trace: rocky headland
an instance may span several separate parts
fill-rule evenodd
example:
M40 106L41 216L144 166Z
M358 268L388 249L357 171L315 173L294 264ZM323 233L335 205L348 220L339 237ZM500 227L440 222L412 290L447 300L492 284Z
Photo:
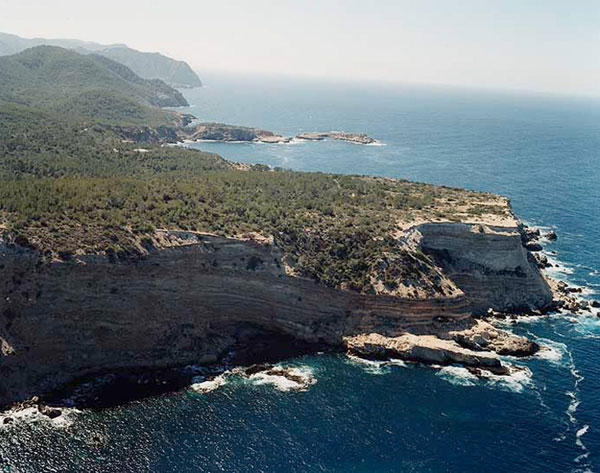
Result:
M180 128L177 132L179 139L186 141L212 141L235 142L278 143L288 143L294 140L311 141L321 141L326 139L330 139L349 142L359 144L377 144L377 140L362 133L349 133L338 131L301 133L294 137L286 137L264 129L210 122L194 124L188 127Z
M286 171L261 165L237 165L212 154L165 144L202 140L277 143L331 139L366 145L377 144L375 139L361 133L309 132L290 138L266 130L215 123L197 123L193 117L158 107L186 105L180 93L162 81L142 79L126 66L106 58L45 46L0 59L0 90L4 101L0 111L0 310L0 407L13 406L47 418L60 418L63 408L73 406L105 406L185 387L205 392L223 384L230 374L299 391L315 382L310 373L270 363L314 351L336 351L371 359L395 358L437 366L458 364L481 376L505 376L519 369L503 356L530 356L545 347L494 326L495 318L566 310L576 313L596 311L600 303L581 299L581 289L548 278L541 272L555 264L542 251L544 242L558 237L523 225L513 215L507 198L492 194L385 178Z
M277 358L277 338L296 341L303 347L286 355L328 349L379 359L390 357L439 365L460 364L473 370L482 369L498 374L509 374L512 368L500 359L501 355L530 356L541 347L527 339L513 335L475 317L490 313L525 313L552 310L558 302L523 241L525 229L509 214L502 217L481 217L465 222L422 222L398 227L397 243L429 257L437 272L430 277L438 280L436 291L419 292L421 274L415 273L416 282L404 281L393 291L383 290L378 294L364 294L328 287L294 273L281 249L270 239L249 235L232 239L190 231L158 230L146 246L144 256L134 261L116 261L108 255L79 255L67 261L39 262L38 252L25 241L3 240L0 247L2 301L0 313L1 373L0 402L5 405L59 390L79 379L111 373L158 372L190 364L221 364L234 347L244 354L237 363L259 362L266 358L247 347L271 347L268 359ZM182 387L180 376L169 387Z

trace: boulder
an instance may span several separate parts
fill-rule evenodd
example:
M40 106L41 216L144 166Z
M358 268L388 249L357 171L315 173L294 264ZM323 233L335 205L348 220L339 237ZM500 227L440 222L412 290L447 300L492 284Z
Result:
M538 267L542 269L547 268L552 266L552 265L548 260L547 256L542 254L536 254L535 256L535 260Z
M524 244L539 239L541 235L540 230L524 226L521 232L521 238Z
M564 281L558 281L557 286L557 290L561 292L567 292L568 286Z
M555 231L550 231L546 233L545 233L544 237L549 240L552 241L558 240L557 239L557 235Z
M59 417L62 413L62 411L61 410L57 408L53 408L49 406L43 405L38 405L38 410L41 414L46 416L52 419Z
M525 248L529 251L533 252L537 252L542 251L543 247L537 242L531 241L527 243L526 242Z

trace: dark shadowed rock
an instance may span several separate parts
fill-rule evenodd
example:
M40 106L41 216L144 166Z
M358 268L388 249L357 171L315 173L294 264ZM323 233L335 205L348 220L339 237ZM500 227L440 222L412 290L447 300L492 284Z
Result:
M533 252L537 252L542 251L543 248L539 243L535 242L530 242L525 245L525 246L527 250Z
M545 268L552 267L552 263L549 263L548 259L545 255L541 254L536 254L535 257L536 262L538 267L543 269Z
M266 371L272 368L272 364L255 364L245 369L244 373L248 376L261 372Z
M540 238L541 234L539 229L531 228L532 227L523 226L521 229L521 237L524 244L536 240Z
M38 410L41 414L46 416L52 419L59 417L62 413L61 409L55 408L49 407L51 406L42 405L38 405Z

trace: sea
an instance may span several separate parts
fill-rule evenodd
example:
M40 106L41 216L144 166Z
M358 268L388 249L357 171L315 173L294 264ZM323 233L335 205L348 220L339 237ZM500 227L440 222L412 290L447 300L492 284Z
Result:
M5 472L530 472L600 472L600 317L564 313L541 317L522 317L503 326L550 348L529 359L507 361L528 367L517 376L478 379L460 367L433 368L409 363L367 363L338 354L321 353L286 361L315 381L304 391L288 390L285 385L230 376L216 389L205 393L189 389L103 410L72 411L57 422L32 416L0 429L0 471ZM584 297L600 299L600 99L443 87L206 73L202 75L206 87L182 91L192 106L185 110L204 120L259 127L289 136L302 132L338 130L367 133L381 142L375 146L334 141L266 144L200 142L188 146L214 152L234 161L266 164L295 170L388 176L498 193L510 197L515 214L528 224L557 231L558 241L544 243L544 250L555 265L550 274L584 289Z

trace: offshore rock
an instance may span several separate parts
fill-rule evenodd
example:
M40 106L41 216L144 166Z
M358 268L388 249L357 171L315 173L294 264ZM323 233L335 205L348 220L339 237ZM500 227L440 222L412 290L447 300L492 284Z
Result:
M477 320L475 324L468 328L460 330L452 330L448 331L448 335L460 345L467 348L478 351L483 350L492 351L500 355L521 357L532 356L540 350L539 344L524 337L518 336L506 331L498 329L485 321Z
M301 140L312 141L320 141L328 138L331 139L360 144L371 144L378 143L377 140L363 133L351 133L331 131L332 132L311 132L298 134L296 138Z
M528 251L535 252L539 252L543 250L543 247L537 242L530 242L525 245L525 246Z
M41 414L46 416L52 419L56 418L62 415L62 413L61 409L55 408L50 407L45 405L38 405L38 410Z
M347 349L350 354L372 359L379 359L400 358L404 360L420 362L430 364L439 364L444 365L457 363L466 366L499 368L502 362L496 354L489 352L478 352L462 347L455 341L441 339L433 335L418 335L407 333L397 337L388 337L375 333L371 333L347 338L346 343Z
M543 269L554 266L549 261L546 255L542 254L536 254L534 255L538 268Z
M540 238L541 234L540 230L536 228L532 228L527 226L528 225L521 225L521 236L523 243L524 244L529 243L528 242L537 240Z
M479 320L464 320L430 327L425 333L417 333L407 332L395 337L386 336L376 333L363 334L344 338L348 353L366 358L386 360L390 358L399 358L405 360L439 365L458 364L472 368L481 368L490 370L497 374L508 374L509 372L501 362L498 355L519 357L530 356L538 352L541 348L537 343L497 328L486 322Z
M557 239L557 235L555 231L550 231L546 233L545 233L544 237L549 240L552 241L558 240Z

